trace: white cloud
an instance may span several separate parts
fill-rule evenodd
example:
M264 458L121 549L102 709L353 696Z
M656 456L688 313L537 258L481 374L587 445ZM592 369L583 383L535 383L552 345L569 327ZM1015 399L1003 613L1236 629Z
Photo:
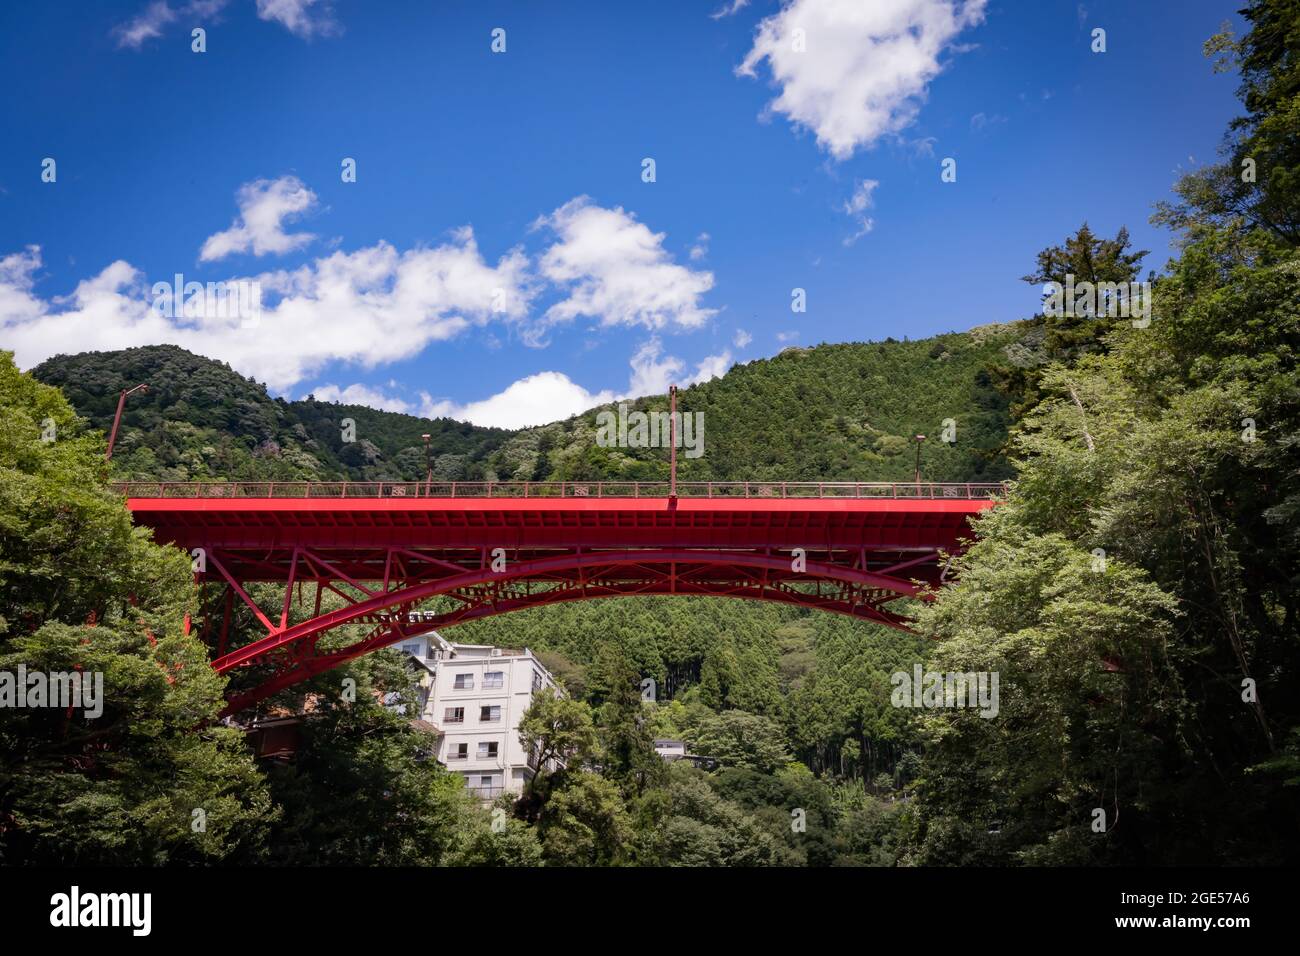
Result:
M693 374L684 378L681 374L686 364L675 356L663 356L661 341L656 337L652 337L641 345L629 361L633 371L627 391L618 398L635 398L648 395L665 394L671 384L687 386L710 380L726 373L733 363L731 354L728 350L718 354L707 356L698 363Z
M670 325L696 329L717 312L702 306L699 298L713 286L713 274L706 271L695 271L674 262L663 247L664 233L654 233L619 206L611 210L594 204L585 196L576 198L535 223L535 227L550 227L559 240L545 251L538 263L541 275L566 290L568 297L548 308L539 327L527 335L533 345L542 339L548 327L583 316L595 318L604 326L639 325L656 330Z
M26 369L55 354L169 343L224 361L282 392L334 362L352 362L366 368L415 356L432 342L448 339L470 326L497 317L510 321L525 317L533 292L522 251L512 250L493 266L484 261L468 226L443 245L400 252L384 241L349 253L340 251L292 270L225 280L260 284L264 301L257 326L242 328L238 317L210 314L170 319L152 307L153 297L140 272L121 259L96 276L80 283L69 297L45 301L33 295L33 277L41 262L37 246L0 260L0 340L15 351L19 366Z
M796 126L812 130L820 146L837 159L845 159L859 148L870 147L882 136L897 133L914 122L930 82L943 70L939 58L959 32L982 21L987 0L785 0L781 11L761 21L752 48L736 71L741 75L755 77L758 65L765 60L781 93L767 105L769 110L786 115ZM799 49L800 30L805 46Z
M257 0L257 14L261 20L278 22L295 35L306 40L316 36L326 36L341 33L341 27L335 19L329 0Z
M330 383L312 389L311 393L317 401L354 405L360 405L387 411L419 415L420 407L395 396L387 394L379 389L360 384L352 384L343 389Z
M748 6L750 0L731 0L730 4L723 7L710 15L712 19L719 19L731 16Z
M988 115L983 112L975 113L971 118L970 123L971 130L976 132L1007 123L1007 118L999 114Z
M633 371L627 390L622 397L636 397L666 393L670 384L676 382L685 365L683 361L673 356L662 356L662 346L658 337L652 337L638 348L629 361Z
M693 374L683 379L680 374L685 365L681 360L672 356L664 356L661 360L662 348L659 339L655 337L642 344L630 361L633 371L627 391L619 398L635 398L647 395L663 394L667 392L669 385L690 386L718 377L726 373L733 363L730 351L707 356L698 363Z
M696 372L688 384L695 384L721 377L734 365L730 351L725 351L719 354L708 356L697 365Z
M849 200L844 203L843 210L845 214L855 219L858 228L856 233L844 239L843 244L847 246L851 245L874 228L874 219L866 214L873 206L873 192L879 185L879 181L867 179L857 181L853 194Z
M114 27L111 32L119 46L139 50L150 39L162 36L164 29L182 19L213 17L226 7L230 0L191 0L173 7L168 0L154 0L131 19ZM304 39L340 33L342 28L335 19L329 0L256 0L257 15L260 19L279 23L292 33Z
M707 256L709 243L711 236L706 232L699 235L689 251L689 258L693 261L697 261Z
M493 265L484 260L468 225L440 245L400 251L387 242L315 258L296 268L222 277L227 284L254 284L261 292L261 315L252 325L205 302L188 301L178 317L162 307L145 275L123 259L80 282L69 296L42 297L34 289L43 263L38 245L0 258L0 342L15 351L19 366L27 369L56 354L169 343L228 363L283 393L340 362L368 369L416 356L430 344L497 320L523 327L546 277L559 285L564 300L551 308L563 318L589 314L607 324L695 327L714 314L697 300L713 283L712 275L675 264L663 248L664 235L652 233L622 209L603 209L580 197L540 221L558 236L540 259L540 277L521 248L512 249ZM324 384L314 391L320 398L428 415L451 415L484 424L534 424L555 420L622 396L610 390L588 391L558 372L548 371L522 379L494 397L460 405L422 395L418 403L369 386ZM209 261L245 248L258 255L298 247L311 237L283 232L284 222L316 205L316 196L294 177L248 184L240 192L240 214L231 228L206 240L201 257ZM681 359L664 355L657 336L635 352L626 397L663 392L671 381L689 385L723 373L732 364L730 351L704 358L690 374Z
M600 405L650 395L665 394L670 384L691 385L724 375L733 363L729 352L708 356L699 362L693 374L683 379L681 374L686 365L679 358L663 355L660 340L652 338L640 346L630 359L631 373L626 391L620 393L613 390L589 391L559 371L544 371L519 379L500 392L485 399L462 404L447 400L435 401L425 392L418 405L364 385L352 385L342 389L331 384L311 390L318 400L362 404L381 409L432 417L447 417L485 427L518 428L536 426L562 420Z
M161 36L162 28L176 19L178 15L165 0L157 0L142 11L135 17L125 23L116 26L112 32L117 39L119 47L129 47L137 50L150 38Z
M560 372L544 371L519 380L487 399L462 405L447 401L426 404L424 414L428 417L448 417L482 426L509 428L517 428L543 424L563 419L588 409L615 400L615 395L611 391L589 392Z
M210 236L203 244L200 254L201 261L213 261L234 253L250 252L256 256L289 252L309 244L315 237L308 233L287 234L282 230L284 224L315 208L318 196L294 176L284 176L274 180L259 179L241 186L237 194L239 215L228 229Z
M33 294L33 275L41 263L39 246L30 246L22 252L15 253L0 259L0 317L11 317L15 321L29 321L40 316L44 310L44 305Z
M161 36L164 28L182 17L212 17L223 9L229 0L193 0L174 9L166 0L154 0L132 19L113 28L112 35L117 38L118 46L140 49L147 40Z
M752 342L752 335L742 328L738 328L735 333L733 339L733 345L737 348L744 348Z
M916 158L932 158L935 156L934 145L937 141L937 137L930 136L908 141L904 138L903 145L913 153Z

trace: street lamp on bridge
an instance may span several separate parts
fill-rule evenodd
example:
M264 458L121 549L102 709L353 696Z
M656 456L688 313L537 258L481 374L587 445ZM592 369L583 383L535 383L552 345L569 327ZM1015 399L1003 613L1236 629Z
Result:
M920 460L922 443L927 439L923 434L915 434L914 439L916 446L915 473L915 482L919 487L921 480Z
M114 420L105 455L105 462L111 460L112 454L122 415L126 397L138 391L147 390L148 386L145 382L132 388L122 390L119 397Z
M430 441L431 435L425 432L422 436L424 444L426 463L426 470L425 495L427 498L429 492L429 488L431 483L431 460Z

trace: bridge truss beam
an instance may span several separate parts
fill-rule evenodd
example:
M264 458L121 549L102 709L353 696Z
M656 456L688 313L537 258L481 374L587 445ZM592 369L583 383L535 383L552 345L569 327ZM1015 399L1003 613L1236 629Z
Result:
M971 517L996 503L970 486L919 486L915 497L879 496L873 486L846 486L826 497L827 486L781 486L781 497L714 496L646 497L635 488L631 497L538 496L527 486L511 497L492 484L481 497L383 496L315 496L316 489L292 486L293 497L272 497L270 488L206 485L149 488L153 495L126 499L137 522L152 528L156 539L204 556L197 582L207 597L202 632L212 643L215 669L231 676L235 691L226 712L240 710L350 659L436 628L550 604L631 595L700 595L761 600L840 613L905 630L908 622L893 602L927 597L944 579L943 555L960 551ZM241 646L231 647L234 610L243 605L261 633ZM274 601L258 601L261 582L280 586ZM799 489L816 491L816 497L794 496Z
M926 578L937 584L939 553L933 549L901 560L873 561L864 548L853 554L819 552L797 556L790 553L690 549L576 550L517 560L485 551L450 561L445 553L392 546L334 560L309 547L292 547L283 554L206 547L210 578L222 581L252 613L266 633L262 637L217 657L212 664L219 673L235 673L251 667L266 672L261 683L232 697L225 712L239 711L285 688L372 651L436 629L471 620L569 601L636 595L696 595L768 601L835 612L906 630L907 619L884 605L902 598L927 598ZM264 608L250 596L244 582L261 579L284 582L284 598L278 608ZM321 638L353 623L364 625L365 635L344 647L321 648ZM301 609L303 584L315 589L308 617L290 622L295 586ZM341 606L321 611L326 592L341 598ZM218 647L226 647L229 615L224 613ZM424 602L438 602L439 610L422 610ZM381 569L383 574L371 579L368 569Z

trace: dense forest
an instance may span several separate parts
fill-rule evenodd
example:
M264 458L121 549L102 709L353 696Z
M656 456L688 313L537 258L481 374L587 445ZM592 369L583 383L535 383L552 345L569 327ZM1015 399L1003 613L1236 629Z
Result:
M432 421L363 407L270 398L265 387L234 372L228 365L167 345L100 353L54 357L33 370L36 379L59 388L89 425L106 433L111 429L120 391L145 382L149 388L133 395L126 406L114 451L117 476L181 481L212 478L273 479L421 479L426 472L422 434L428 433L436 467L449 477L481 477L485 459L509 437L508 432L442 419ZM355 441L344 441L344 418L354 422Z
M1006 501L977 522L975 540L933 602L916 607L916 635L800 610L694 598L623 599L550 607L456 627L448 638L536 648L570 692L565 699L538 697L521 730L528 742L567 759L566 769L540 774L522 798L482 810L429 755L428 738L390 706L412 698L411 675L397 652L385 651L343 665L363 693L340 702L337 671L266 701L263 712L311 709L300 759L286 766L255 762L237 729L213 722L224 688L178 620L197 609L187 559L135 530L109 478L419 478L428 431L439 478L650 478L664 475L663 455L596 447L594 413L513 433L311 401L284 402L222 365L167 347L52 359L27 376L0 361L0 667L102 670L116 689L100 722L54 711L0 710L0 850L13 862L269 862L563 865L849 865L1294 863L1300 856L1300 375L1300 0L1255 0L1245 11L1249 33L1211 37L1205 52L1240 71L1243 115L1228 129L1220 161L1182 177L1154 217L1178 235L1178 255L1153 274L1152 321L1050 314L921 341L817 346L750 363L681 393L682 408L706 413L706 455L683 463L683 476L716 479L902 479L912 472L907 436L956 420L956 442L926 444L924 472L933 479L1013 478ZM1084 226L1055 246L1025 257L1036 286L1069 274L1105 283L1137 280L1146 255ZM914 667L1000 675L1001 709L996 720L969 709L892 707L890 675ZM660 762L650 745L657 736L681 738L721 762L714 772ZM101 461L117 391L140 380L152 389L132 401L111 472ZM662 692L644 702L637 685L650 676ZM342 418L355 419L357 442L341 441Z
M429 463L435 480L646 480L667 478L667 460L660 449L602 448L594 441L600 407L558 423L511 432L442 419L431 420L359 406L272 398L263 387L219 363L169 345L54 357L32 370L38 380L61 389L78 413L97 429L110 430L119 392L144 381L149 387L128 400L114 454L115 473L121 477L171 480L222 479L279 479L419 480L427 473L422 433L430 433ZM924 473L934 480L997 480L1011 474L999 452L1008 437L1008 399L995 386L995 369L1017 360L1017 323L909 342L859 343L788 349L779 356L738 366L725 376L681 391L681 409L704 415L704 456L678 460L682 480L798 480L893 480L910 478L914 467L910 437L918 432L934 438L925 446ZM666 395L629 402L631 409L667 410ZM940 440L945 419L951 419L951 443Z

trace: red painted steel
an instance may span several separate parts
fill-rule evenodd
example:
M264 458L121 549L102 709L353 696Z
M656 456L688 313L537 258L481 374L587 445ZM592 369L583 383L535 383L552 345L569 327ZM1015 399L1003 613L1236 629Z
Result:
M675 497L671 481L461 482L304 482L176 482L136 481L119 483L115 486L128 497L191 498L458 498L638 498ZM1004 483L862 482L803 482L755 481L747 482L679 482L680 497L807 498L897 498L905 499L998 498L1006 491Z
M257 682L233 696L226 711L233 712L357 656L441 626L553 603L637 594L711 595L771 601L829 610L905 629L906 619L885 605L902 598L925 598L944 576L942 554L959 551L971 516L994 505L997 486L752 483L753 488L781 488L780 496L699 495L702 483L679 483L677 498L641 496L639 485L630 496L555 495L499 496L504 486L492 482L490 495L351 497L340 482L337 496L240 497L241 486L136 484L124 487L136 522L153 528L157 540L201 553L206 566L195 577L227 586L216 670L241 677L257 674ZM266 635L233 650L226 648L231 594L252 611ZM261 608L247 590L256 581L286 585L273 608ZM322 650L320 638L349 625L360 625L365 633L346 646ZM302 586L316 590L312 607L303 609ZM907 488L906 497L879 494L879 488ZM327 591L334 606L321 609ZM802 496L815 487L823 496ZM295 584L299 614L293 615Z

